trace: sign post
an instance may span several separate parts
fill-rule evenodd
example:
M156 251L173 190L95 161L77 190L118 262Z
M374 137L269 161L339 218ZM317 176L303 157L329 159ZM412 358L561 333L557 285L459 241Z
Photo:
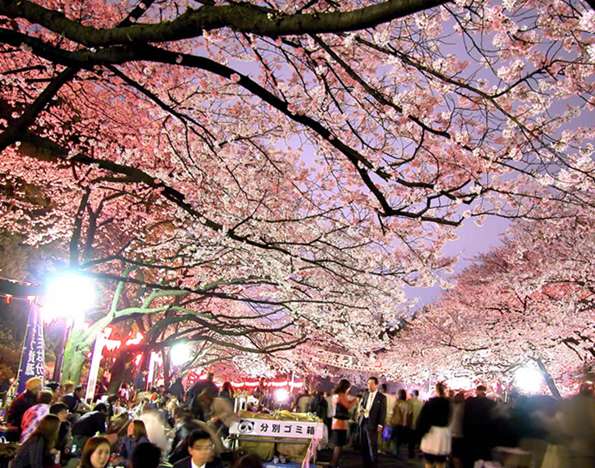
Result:
M25 390L25 385L27 380L33 377L38 377L44 380L45 366L43 323L41 319L40 309L34 300L29 300L29 312L24 342L20 362L17 380L17 395Z
M93 400L95 393L95 389L97 381L100 363L102 358L102 354L106 339L104 333L102 332L97 335L95 342L95 345L93 351L91 365L89 371L88 380L85 399L88 404Z

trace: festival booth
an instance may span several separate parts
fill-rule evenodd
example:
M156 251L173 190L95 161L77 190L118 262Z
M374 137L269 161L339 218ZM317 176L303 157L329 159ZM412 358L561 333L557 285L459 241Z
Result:
M233 423L229 429L232 447L260 457L268 468L279 466L286 468L298 466L316 466L310 464L310 459L315 461L318 444L325 444L328 438L326 425L318 418L310 413L297 413L282 409L288 406L291 401L305 386L305 381L292 375L272 378L230 378L229 381L236 392L234 403L234 412L239 415L239 421ZM186 375L186 385L190 386L194 383L206 378L206 374L202 375L192 371ZM278 408L272 412L258 411L263 406ZM220 374L215 371L215 383L220 386L224 382L217 378ZM278 465L276 461L285 461L290 462Z
M235 390L241 392L253 393L257 388L274 390L277 389L285 389L291 392L302 389L305 384L305 380L292 377L278 377L269 379L263 378L230 378L229 381ZM203 372L198 372L191 370L184 376L184 384L187 389L197 382L207 378L207 374ZM215 383L220 387L225 380L221 378L220 372L215 372Z

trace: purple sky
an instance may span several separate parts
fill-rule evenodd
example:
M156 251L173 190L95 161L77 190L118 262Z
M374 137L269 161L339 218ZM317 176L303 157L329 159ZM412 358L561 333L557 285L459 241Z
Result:
M476 225L472 219L467 218L457 230L459 238L447 244L442 251L446 256L458 256L458 261L454 269L455 274L459 272L473 261L474 257L489 250L499 244L501 235L509 225L509 221L505 219L494 217L488 217L485 223L480 227ZM407 287L405 291L408 298L418 298L418 304L416 309L424 305L435 301L440 296L442 289L438 286L428 288L417 288Z
M454 269L455 275L471 263L477 255L484 253L498 245L502 234L510 223L506 218L488 217L484 225L480 227L475 224L473 219L466 219L461 226L457 229L458 239L447 244L443 250L443 255L459 257ZM440 286L429 288L417 288L407 287L405 291L408 298L418 298L418 303L415 309L438 299L442 291ZM482 75L482 66L469 57L462 42L458 41L444 44L444 51L455 55L462 59L470 59L470 67L464 71L466 75L478 72ZM257 67L256 63L251 61L231 60L230 65L240 72L256 78ZM595 112L585 108L579 118L572 123L575 125L591 126ZM308 142L302 146L304 160L314 165L315 150ZM486 71L484 78L494 81L494 76ZM288 142L290 146L298 146L298 141L294 138ZM444 30L450 32L453 22L447 22ZM561 110L569 103L561 103L556 111Z

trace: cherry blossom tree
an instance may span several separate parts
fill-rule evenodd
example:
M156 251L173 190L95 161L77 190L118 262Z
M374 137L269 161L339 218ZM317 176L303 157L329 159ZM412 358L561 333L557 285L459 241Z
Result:
M433 285L436 271L451 264L439 252L465 218L493 215L537 221L555 218L566 207L593 207L590 129L580 126L591 98L593 12L585 2L537 1L478 2L410 1L280 2L204 2L143 0L139 2L0 0L0 81L0 170L3 180L0 202L0 228L23 235L30 244L61 242L69 264L103 280L113 288L120 281L149 295L161 290L186 293L195 317L207 300L209 313L237 324L257 308L255 324L269 316L293 332L289 342L302 337L361 355L389 346L389 331L409 309L402 287Z
M423 367L422 373L431 370L435 375L452 376L463 370L474 376L509 378L513 370L527 363L535 363L543 373L547 384L554 395L560 396L556 383L565 386L579 373L595 363L594 306L594 262L593 227L588 216L578 216L573 218L544 222L521 222L514 224L502 246L480 258L478 263L463 271L457 278L455 286L437 303L430 306L413 321L404 333L399 347L409 347L397 364L416 375L415 365Z
M117 288L108 314L100 313L98 318L88 326L75 326L66 351L63 380L79 381L85 360L98 334L108 327L117 329L127 337L131 322L141 338L119 346L113 367L111 384L117 389L126 376L133 377L135 372L151 352L162 352L163 360L169 368L169 350L178 343L195 344L195 353L186 367L195 366L205 367L216 362L230 361L240 354L268 354L290 349L304 342L304 338L292 328L292 324L283 321L267 322L267 314L254 313L244 316L225 303L224 311L217 313L221 305L217 299L203 298L178 290L154 290L142 297L132 298L140 303L130 304L130 288L122 281ZM144 357L139 362L135 362L137 356ZM122 303L129 305L122 308Z

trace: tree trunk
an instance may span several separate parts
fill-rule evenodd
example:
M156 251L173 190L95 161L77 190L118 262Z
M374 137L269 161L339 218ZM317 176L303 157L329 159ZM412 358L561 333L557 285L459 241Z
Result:
M551 375L547 370L544 364L540 358L533 358L534 361L538 366L551 393L556 399L563 399Z
M161 353L163 364L163 372L164 384L166 388L166 389L170 387L170 372L169 353L164 347L161 351Z
M80 382L83 366L91 350L91 343L86 338L85 334L80 331L73 331L65 347L62 367L61 382L64 383L69 381L79 385Z
M53 375L52 380L56 382L61 381L61 373L64 360L65 353L68 336L70 332L70 328L69 324L65 321L62 325L63 327L61 335L60 333L59 341L56 348L55 357L55 361Z
M112 367L111 374L111 378L108 390L110 394L115 393L118 391L123 382L128 381L133 381L132 369L129 362L130 354L125 351L119 353Z
M83 367L94 343L96 337L112 320L108 317L104 317L96 322L88 328L82 329L72 329L64 351L63 365L61 382L65 382L70 381L76 384L80 382Z

